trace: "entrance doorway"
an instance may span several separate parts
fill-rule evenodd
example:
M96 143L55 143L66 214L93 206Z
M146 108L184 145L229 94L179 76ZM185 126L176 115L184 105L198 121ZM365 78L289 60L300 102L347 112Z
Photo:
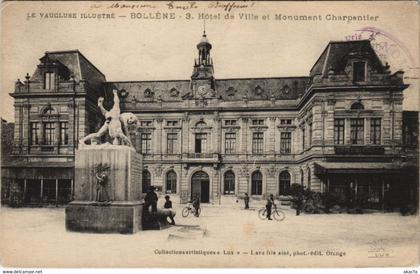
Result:
M202 171L198 171L192 176L191 183L191 198L193 198L197 196L197 194L200 199L200 203L208 203L209 201L209 193L210 185L209 178L208 174Z

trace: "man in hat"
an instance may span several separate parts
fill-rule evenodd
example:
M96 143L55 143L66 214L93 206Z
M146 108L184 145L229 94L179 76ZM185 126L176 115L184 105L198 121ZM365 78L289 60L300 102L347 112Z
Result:
M274 203L274 198L273 194L270 194L269 198L267 200L266 206L267 214L267 218L268 220L272 220L271 215L272 211L272 207Z
M249 203L250 197L249 199L248 193L245 193L244 199L245 207L244 209L249 209Z
M157 212L157 204L158 198L156 192L155 194L155 189L157 189L153 186L151 186L150 185L149 190L144 199L145 201L145 205L147 210L149 210L150 205L152 209L152 214Z

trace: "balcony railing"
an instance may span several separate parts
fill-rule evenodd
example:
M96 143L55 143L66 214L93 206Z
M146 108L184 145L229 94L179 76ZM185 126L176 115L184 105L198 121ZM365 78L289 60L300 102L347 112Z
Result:
M383 155L385 151L385 150L383 146L336 146L334 147L335 151L335 154L342 155Z

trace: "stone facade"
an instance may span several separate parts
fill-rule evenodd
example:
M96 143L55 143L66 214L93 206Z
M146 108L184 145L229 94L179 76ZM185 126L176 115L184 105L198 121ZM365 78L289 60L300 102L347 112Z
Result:
M403 90L408 87L403 82L403 72L390 73L388 66L381 63L368 41L329 42L307 77L246 78L242 79L214 79L213 61L210 55L212 47L205 34L197 46L198 53L190 80L110 82L79 52L66 52L46 53L34 75L23 83L18 81L15 92L11 94L15 99L15 145L15 156L36 162L72 162L77 139L101 124L100 114L95 102L99 95L110 98L113 89L119 90L122 112L133 112L139 119L138 129L129 135L137 151L143 155L143 190L152 184L165 193L174 194L186 203L193 195L201 195L202 202L218 203L228 197L241 197L246 193L258 200L271 193L277 196L287 195L291 184L298 183L318 192L333 192L345 196L349 193L366 194L371 207L383 207L387 193L393 193L393 204L399 203L405 188L402 184L408 171L416 175L418 168L417 159L413 152L409 158L403 140ZM35 146L28 145L31 118L44 122L43 112L53 106L59 118L69 122L69 147L55 143L47 154L45 145ZM55 92L45 91L45 67L56 66ZM415 175L410 192L415 193L418 189L418 179ZM81 73L77 68L71 56L80 61ZM418 196L414 195L409 201L414 203Z

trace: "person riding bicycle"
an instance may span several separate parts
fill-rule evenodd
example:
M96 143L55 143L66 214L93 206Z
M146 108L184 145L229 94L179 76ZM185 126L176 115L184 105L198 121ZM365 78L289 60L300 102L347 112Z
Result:
M199 215L200 202L198 196L195 196L190 202L195 210L194 214L197 218Z
M274 205L275 207L274 198L273 194L270 194L269 198L267 200L266 206L267 214L267 218L268 220L272 220L271 216L272 210L272 206Z

